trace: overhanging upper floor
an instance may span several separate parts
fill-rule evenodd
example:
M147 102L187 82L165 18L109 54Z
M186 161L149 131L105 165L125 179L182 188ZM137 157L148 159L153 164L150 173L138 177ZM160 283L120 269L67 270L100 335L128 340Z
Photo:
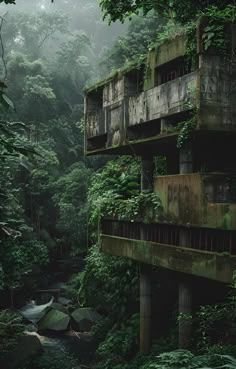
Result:
M146 64L137 66L124 70L88 89L85 95L85 150L87 154L100 153L129 153L131 144L135 149L143 143L156 141L156 146L162 145L163 141L178 135L180 123L187 120L194 115L196 119L193 129L200 131L213 131L228 132L236 131L236 116L234 80L234 75L231 67L224 57L204 50L198 45L199 52L196 57L196 63L194 67L186 57L185 40L182 36L158 46L149 52ZM199 44L201 37L197 37L195 42ZM235 33L234 28L231 33Z

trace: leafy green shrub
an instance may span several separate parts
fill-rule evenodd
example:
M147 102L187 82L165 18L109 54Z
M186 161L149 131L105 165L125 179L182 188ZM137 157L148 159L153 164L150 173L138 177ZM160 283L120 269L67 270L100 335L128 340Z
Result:
M100 208L100 216L111 216L120 220L128 220L132 222L136 219L138 220L140 219L146 223L158 220L161 214L162 207L158 195L153 192L141 192L137 195L124 200L121 199L120 196L116 195L110 190L102 200L98 199Z
M235 307L236 303L235 298L227 300L225 303L219 304L202 306L199 311L196 315L195 322L198 328L198 332L197 338L199 350L200 349L206 350L209 347L216 344L220 345L233 344L236 340L235 324L236 320L236 311Z
M197 123L196 115L193 116L193 117L188 120L182 122L178 124L177 128L179 131L178 137L177 140L177 147L180 148L182 147L184 142L188 139L192 130L196 127Z
M65 292L68 298L72 299L75 303L75 301L77 302L79 296L79 292L81 285L82 273L77 273L72 275L70 279L66 284L65 287Z
M0 313L0 356L13 348L17 338L21 335L23 334L24 328L24 324L22 323L23 317L18 314L9 310L1 310Z
M96 352L102 357L108 357L112 354L113 355L121 356L122 358L126 358L136 351L138 346L139 328L139 314L135 314L127 321L123 323L120 329L113 332L108 333L106 337L105 341L100 344Z
M102 216L109 216L117 218L121 220L127 220L134 221L134 219L142 219L147 222L157 220L160 216L162 207L158 195L152 192L140 193L139 187L140 163L138 160L127 158L126 157L109 161L102 170L96 173L92 178L88 198L90 206L90 224L97 228L97 224Z
M80 367L76 358L72 355L67 352L58 350L57 352L53 351L54 352L46 352L42 354L42 355L35 359L33 363L31 363L27 369L33 369L31 368L38 369L80 369Z
M102 343L100 342L104 341L108 333L114 326L114 321L108 314L108 316L103 318L103 319L98 320L94 326L93 325L92 331L93 335L97 342Z
M146 364L142 365L140 369L196 369L201 367L202 366L208 365L209 361L207 357L205 356L194 356L190 351L181 349L179 350L172 351L170 352L162 353L156 357L153 361L153 362Z
M0 254L1 261L3 264L3 278L4 286L12 288L18 287L23 285L26 276L30 274L34 265L43 266L48 263L48 250L46 246L43 242L36 240L27 241L23 241L19 239L9 239L1 243ZM14 265L14 268L11 267Z
M89 249L84 270L80 275L81 277L81 284L79 292L78 291L80 302L93 307L93 306L108 313L114 321L118 321L123 318L127 317L127 313L132 312L136 306L138 298L138 265L129 259L113 257L102 253L96 245Z
M105 166L94 174L91 179L88 194L88 200L90 211L89 223L97 232L97 225L101 216L101 208L108 203L114 202L114 199L122 199L124 200L132 196L136 196L138 194L140 170L140 160L128 157L123 157L107 162Z
M151 353L148 355L144 355L139 353L134 359L128 362L124 362L121 358L110 358L99 363L96 367L96 369L224 369L236 369L236 359L229 355L208 354L204 355L193 355L190 351L186 350L176 350L159 354L157 356L158 347L153 347Z

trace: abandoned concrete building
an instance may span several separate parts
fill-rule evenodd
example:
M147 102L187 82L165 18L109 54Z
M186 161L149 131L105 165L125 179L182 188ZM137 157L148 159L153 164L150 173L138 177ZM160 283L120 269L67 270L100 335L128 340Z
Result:
M174 271L180 276L178 293L179 313L191 313L192 288L188 276L211 280L227 284L232 282L233 273L236 268L236 123L235 85L236 81L235 64L219 54L214 49L204 50L201 23L196 32L197 53L195 63L191 65L186 56L185 36L179 36L160 45L148 52L146 64L123 70L86 90L85 97L85 150L87 155L107 154L124 155L137 155L141 157L141 191L155 190L160 197L163 209L162 217L158 221L147 223L139 219L133 222L116 219L103 219L101 233L101 249L108 254L130 258L140 263L140 348L142 352L148 352L150 346L151 328L151 308L150 265ZM166 156L168 175L153 177L153 157ZM186 347L191 333L191 324L186 321L179 322L179 347ZM231 59L235 53L236 28L230 25L227 36L231 43ZM187 122L187 136L179 143L181 122Z

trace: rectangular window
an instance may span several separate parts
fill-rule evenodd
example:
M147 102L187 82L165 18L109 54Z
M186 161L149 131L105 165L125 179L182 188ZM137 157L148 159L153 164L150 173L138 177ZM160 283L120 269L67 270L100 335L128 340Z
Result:
M191 71L191 67L190 63L186 62L185 58L182 56L162 65L155 68L155 86L157 86L168 82L176 79L190 73Z

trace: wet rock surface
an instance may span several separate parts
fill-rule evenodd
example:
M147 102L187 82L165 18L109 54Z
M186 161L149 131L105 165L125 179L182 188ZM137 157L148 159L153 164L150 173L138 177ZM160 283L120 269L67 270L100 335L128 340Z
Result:
M63 331L67 329L69 324L70 318L70 316L61 311L60 311L53 308L39 321L38 326L39 331L48 330L59 331Z
M32 359L38 355L42 352L42 347L41 343L39 339L36 335L26 335L19 338L14 349L7 354L1 361L0 363L0 367L6 369L17 369L25 363L30 359Z

